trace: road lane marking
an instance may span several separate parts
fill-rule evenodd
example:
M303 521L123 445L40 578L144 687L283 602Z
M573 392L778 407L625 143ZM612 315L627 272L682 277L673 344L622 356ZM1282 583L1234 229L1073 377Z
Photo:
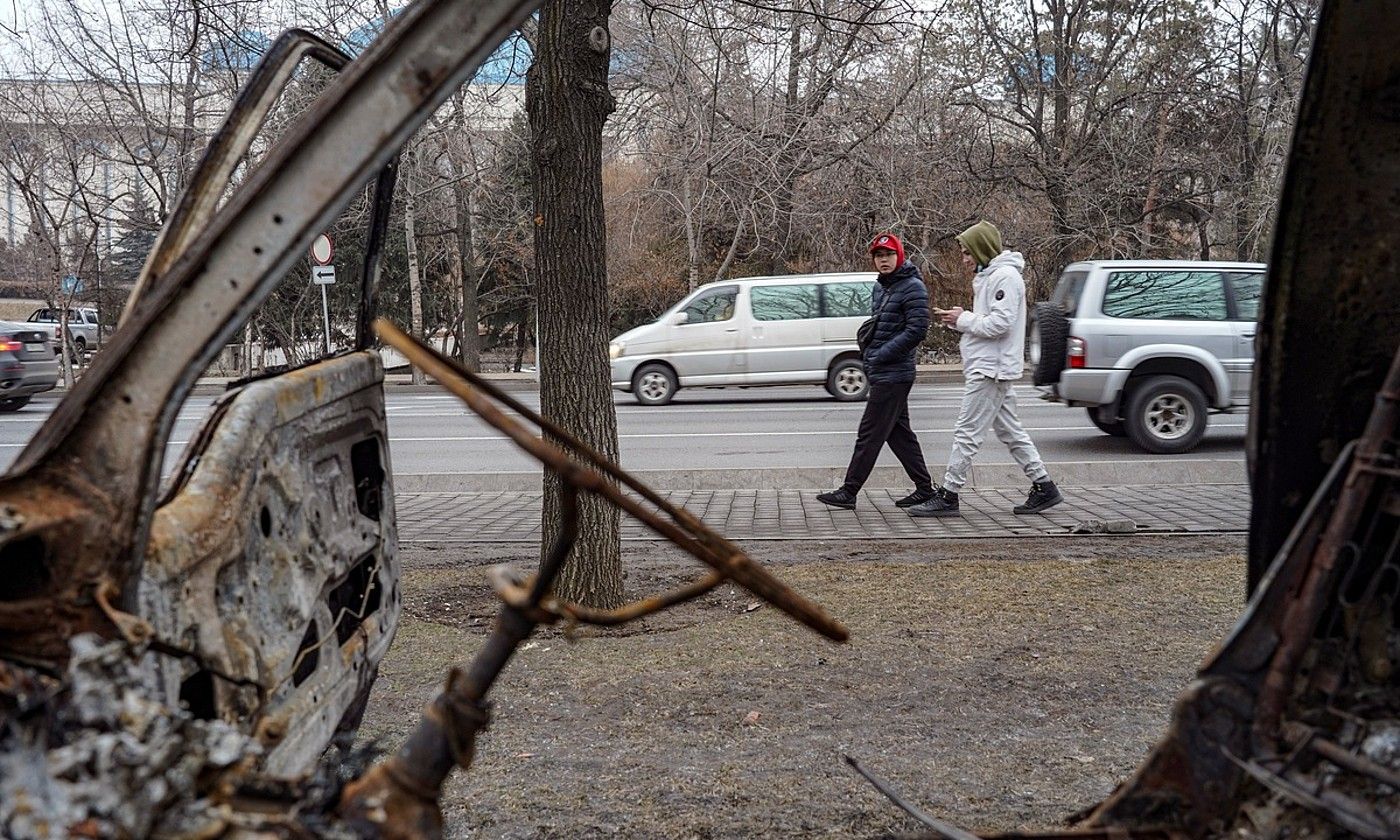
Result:
M678 414L706 414L739 413L770 416L776 414L798 413L833 412L844 414L863 413L864 403L804 407L800 406L779 407L768 404L756 403L749 407L717 407L713 408L669 406L661 409L638 407L617 411L619 417L645 417L650 420ZM453 417L472 414L464 408L455 412L438 412L424 411L422 407L405 406L388 408L389 413L396 418ZM911 411L922 410L958 409L962 405L960 400L941 403L912 403L908 406ZM1065 407L1052 404L1039 405L1029 404L1019 404L1017 408L1020 413L1043 409L1064 412Z
M645 439L667 439L781 437L835 436L850 437L854 432L849 429L829 430L777 431L697 432L651 433L625 433L618 436L622 440ZM502 433L489 435L443 436L389 436L389 443L426 442L468 442L509 441L508 437ZM1098 431L1097 427L1092 426L1074 426L1024 427L1027 432ZM917 429L914 433L931 435L950 434L955 430L950 427ZM1211 424L1211 429L1245 429L1247 424ZM23 448L28 442L18 443L0 443L0 448ZM168 446L184 445L189 441L171 441Z
M644 433L618 435L621 440L645 439L666 439L782 437L831 436L851 437L854 433L852 429L836 430L780 431L714 432ZM507 436L497 435L465 436L389 437L390 442L455 442L508 441ZM1025 427L1027 432L1086 431L1099 431L1096 426L1079 426ZM915 434L952 434L953 428L916 429ZM1218 424L1211 428L1221 429L1230 428L1245 429L1246 425Z

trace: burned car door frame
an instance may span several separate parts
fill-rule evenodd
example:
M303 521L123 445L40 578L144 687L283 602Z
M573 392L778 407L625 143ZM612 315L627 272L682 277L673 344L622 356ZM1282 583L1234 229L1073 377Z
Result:
M46 679L7 663L23 660L80 685L123 684L144 691L119 648L94 645L89 631L128 642L125 652L165 654L154 679L188 708L166 713L141 705L163 722L154 743L162 756L183 739L193 769L156 815L133 813L124 825L212 835L240 825L253 837L307 832L315 821L334 817L357 832L386 837L436 837L442 821L436 798L452 767L469 765L474 738L485 721L484 695L521 640L541 622L621 624L689 600L731 580L836 641L846 630L695 518L505 395L493 395L574 449L572 454L525 431L473 394L470 375L382 323L378 331L566 480L568 501L589 491L629 511L713 569L691 585L609 612L554 600L550 587L573 543L568 527L534 579L498 569L495 583L504 603L493 635L468 671L456 669L403 748L330 799L299 785L339 722L352 720L373 676L374 655L323 656L333 642L367 651L387 647L398 605L380 367L375 356L361 350L243 386L218 404L157 505L160 458L177 408L217 348L238 329L327 221L529 11L529 3L429 0L409 8L320 98L220 211L208 197L188 200L146 266L143 290L99 366L70 394L0 486L0 558L14 568L31 550L33 579L0 604L0 685L18 686L30 711L56 701L26 699ZM122 713L109 704L86 711L58 702L52 714L29 718L44 734L20 739L26 744L85 737L85 731L47 732L44 722L91 712L97 741ZM260 750L226 742L220 730L191 727L192 713L256 727ZM210 186L227 174L243 140L215 146L200 174ZM368 344L378 237L372 247L356 340ZM273 94L255 85L243 100L248 115L265 108ZM38 614L58 619L42 629L27 622ZM382 463L363 456L365 443L376 444ZM307 666L308 658L333 660L342 667ZM388 200L373 213L381 235ZM619 482L648 502L653 510L617 488ZM41 773L29 782L61 789ZM84 820L81 809L56 818Z
M195 170L189 187L153 249L119 330L87 376L70 392L0 484L0 561L12 580L0 594L0 655L55 673L64 666L72 637L87 631L140 643L166 703L183 705L198 718L232 721L263 744L258 767L287 778L308 772L337 731L354 731L399 616L397 545L380 361L370 347L379 267L392 199L398 147L473 64L497 32L509 32L527 4L499 2L479 15L463 4L431 3L417 8L359 63L333 80L311 113L296 123L221 209L217 203L288 79L306 58L343 72L350 58L304 30L287 32L273 44ZM314 236L354 197L377 169L353 351L289 372L240 384L220 399L161 494L161 467L175 415L208 363L295 265Z
M13 580L0 604L0 656L57 668L66 659L68 639L84 630L110 636L119 630L113 611L129 615L140 611L139 581L156 505L162 458L178 408L206 367L306 251L310 243L354 197L373 174L391 162L404 142L529 12L534 3L517 0L430 0L408 8L362 57L338 76L207 224L191 226L187 244L133 307L109 346L58 407L0 484L0 504L12 513L0 523L0 562ZM372 297L362 314L359 340L365 341Z

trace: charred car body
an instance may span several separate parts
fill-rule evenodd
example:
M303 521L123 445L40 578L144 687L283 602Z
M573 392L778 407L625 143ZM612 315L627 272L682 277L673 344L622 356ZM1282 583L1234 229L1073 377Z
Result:
M430 837L441 832L435 795L453 767L470 763L473 739L487 719L482 699L518 644L541 622L622 623L708 592L725 580L740 584L832 638L845 638L840 626L766 574L736 548L601 458L577 446L572 458L493 410L452 366L383 325L398 347L565 477L567 523L578 492L599 493L630 511L714 569L690 586L616 611L598 612L553 600L549 588L573 542L571 524L536 576L497 572L502 618L472 668L454 672L407 745L345 786L315 771L327 747L356 727L377 668L394 634L400 609L393 502L380 362L371 350L378 264L401 144L534 8L522 0L429 0L404 11L356 64L307 32L288 32L271 47L191 178L191 186L158 238L117 332L0 484L0 833L14 837L336 835ZM372 179L374 199L355 349L289 372L237 385L218 402L167 483L161 485L161 461L175 415L199 375L319 233ZM305 58L344 71L221 208L218 199L286 81Z

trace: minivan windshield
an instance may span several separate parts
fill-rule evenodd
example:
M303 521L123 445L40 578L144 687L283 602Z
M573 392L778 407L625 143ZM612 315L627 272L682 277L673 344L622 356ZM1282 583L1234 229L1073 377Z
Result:
M688 324L706 323L727 320L733 317L738 290L738 286L722 286L711 288L703 288L683 300L675 307L664 314L660 320L664 320L670 314L676 312L686 312Z

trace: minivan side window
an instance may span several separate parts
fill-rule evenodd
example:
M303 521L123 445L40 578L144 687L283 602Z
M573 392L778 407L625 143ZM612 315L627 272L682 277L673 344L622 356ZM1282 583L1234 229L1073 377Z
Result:
M1117 318L1179 320L1226 320L1227 310L1224 278L1220 272L1180 271L1124 271L1110 274L1103 300L1103 315Z
M867 282L849 282L847 283L829 283L821 286L823 298L823 317L870 317L874 284Z
M714 289L703 293L687 304L682 311L688 314L687 324L705 323L727 321L733 317L738 287L729 286Z
M1260 303L1262 296L1265 278L1262 273L1253 272L1228 274L1235 307L1235 319L1253 322L1258 320Z
M750 303L754 319L761 321L794 320L816 318L820 315L818 286L814 284L755 286L750 289Z

